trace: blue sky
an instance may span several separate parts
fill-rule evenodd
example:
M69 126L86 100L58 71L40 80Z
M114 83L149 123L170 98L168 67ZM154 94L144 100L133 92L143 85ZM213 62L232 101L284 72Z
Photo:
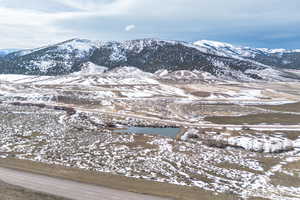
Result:
M7 48L28 48L41 46L73 38L84 38L94 40L122 40L142 38L158 38L175 40L194 41L204 39L222 41L244 46L276 48L300 49L300 0L294 0L200 0L25 0L0 0L0 49Z

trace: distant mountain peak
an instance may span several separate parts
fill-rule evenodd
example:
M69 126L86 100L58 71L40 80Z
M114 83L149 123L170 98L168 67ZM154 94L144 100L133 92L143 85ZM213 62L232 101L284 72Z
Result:
M0 57L3 57L9 54L20 50L18 49L0 49Z
M208 47L207 46L219 48L222 47L234 47L233 45L228 43L216 41L210 40L200 40L195 42L192 44L200 46L204 46Z
M83 72L90 73L104 69L96 66L101 66L105 67L109 70L120 67L131 66L139 69L143 71L153 73L160 70L166 70L170 72L179 71L183 74L190 74L192 78L194 76L186 71L195 71L207 72L219 78L230 80L251 81L256 79L267 80L288 80L300 78L279 69L282 68L300 68L300 54L296 51L275 50L259 49L247 47L240 47L227 43L206 40L202 40L191 43L181 41L165 40L150 38L122 41L94 41L78 38L74 38L69 40L49 46L33 49L20 51L9 54L0 61L0 73L10 73L40 75L57 75L68 74L81 71L84 66L86 70ZM127 73L131 73L129 69Z

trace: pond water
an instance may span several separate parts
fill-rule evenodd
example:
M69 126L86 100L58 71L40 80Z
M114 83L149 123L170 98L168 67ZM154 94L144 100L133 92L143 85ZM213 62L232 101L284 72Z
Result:
M113 132L120 133L127 133L144 134L151 134L165 136L172 137L176 137L177 133L179 133L180 129L181 128L159 128L141 127L129 127L122 129L118 129Z

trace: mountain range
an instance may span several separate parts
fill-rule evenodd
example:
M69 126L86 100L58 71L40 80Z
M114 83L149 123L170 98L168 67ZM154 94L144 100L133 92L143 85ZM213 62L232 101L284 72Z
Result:
M20 49L0 49L0 58L5 56L11 53L18 51Z
M97 66L103 66L110 70L118 67L127 66L135 67L146 72L154 73L161 70L167 70L171 72L182 70L205 72L222 79L244 81L260 80L275 81L300 80L300 76L285 69L300 69L300 50L270 49L244 47L240 47L225 43L205 40L197 41L192 43L154 39L143 39L120 42L112 41L105 42L101 41L93 41L82 39L73 39L56 44L34 49L16 51L11 53L4 53L5 55L0 58L0 73L5 74L51 75L63 75L81 71L87 63L91 63Z

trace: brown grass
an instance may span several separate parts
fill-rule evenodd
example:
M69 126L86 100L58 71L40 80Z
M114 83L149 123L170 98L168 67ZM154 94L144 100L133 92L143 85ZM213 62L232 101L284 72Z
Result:
M122 176L115 175L107 173L100 173L91 171L87 171L74 168L67 168L60 166L55 165L51 165L40 163L23 160L13 159L0 159L0 166L44 175L60 178L91 184L112 188L127 191L157 196L168 197L172 199L181 200L231 200L240 199L234 195L226 194L214 195L213 192L207 191L194 187L190 187L180 186L164 183L154 182L145 180L130 178Z
M237 164L227 162L223 162L218 164L215 166L222 168L229 169L233 169L243 171L245 171L256 174L263 174L263 172L255 170L245 167L242 166Z
M279 185L289 187L300 187L300 178L295 176L292 176L281 173L276 173L275 175L271 177L271 183L276 186Z
M135 135L133 136L134 138L134 142L128 143L114 143L112 144L124 145L130 147L128 148L133 148L142 147L146 149L156 149L159 147L156 145L154 145L147 143L151 141L151 137L146 137L143 135ZM120 133L113 133L116 134L122 134Z
M191 94L198 97L208 97L212 94L210 92L196 91L197 92L192 92Z
M231 124L235 125L248 124L252 125L264 123L269 124L273 124L278 123L284 125L290 125L299 124L300 122L300 115L285 114L271 113L263 113L259 114L254 114L242 116L220 116L206 117L205 120L216 124Z
M291 162L284 166L284 168L289 169L296 169L300 171L300 161L294 161L296 162Z
M285 104L281 105L264 105L254 106L257 107L265 109L273 110L277 111L290 112L300 112L300 102L296 102L298 103Z

